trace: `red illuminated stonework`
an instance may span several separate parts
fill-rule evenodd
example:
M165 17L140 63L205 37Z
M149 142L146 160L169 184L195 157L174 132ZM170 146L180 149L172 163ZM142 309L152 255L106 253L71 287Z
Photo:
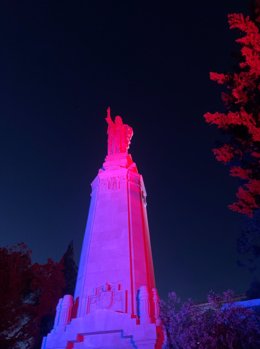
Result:
M102 168L92 183L91 201L81 256L79 270L74 298L68 294L58 302L54 328L43 341L42 349L68 349L95 348L118 349L122 348L159 349L163 348L164 338L159 316L159 300L155 284L146 206L146 193L142 177L138 172L136 165L128 151L133 132L131 127L123 123L122 118L117 116L113 122L108 108L106 121L108 125L108 153Z

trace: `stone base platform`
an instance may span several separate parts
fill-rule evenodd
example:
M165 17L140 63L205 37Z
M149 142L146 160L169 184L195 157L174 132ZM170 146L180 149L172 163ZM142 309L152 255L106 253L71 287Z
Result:
M45 338L42 345L42 349L156 349L163 348L163 337L162 328L153 323L139 323L135 318L131 319L129 314L119 313L101 309L87 315L86 317L73 319L69 324L62 328L56 328ZM99 328L103 330L98 331Z

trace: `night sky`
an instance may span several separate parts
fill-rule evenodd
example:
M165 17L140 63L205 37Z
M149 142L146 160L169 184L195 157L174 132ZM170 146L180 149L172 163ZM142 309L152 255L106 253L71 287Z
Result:
M130 151L144 179L148 195L148 212L156 278L159 291L164 298L169 291L174 290L184 299L191 297L196 300L204 300L209 290L220 292L230 288L240 295L248 288L251 276L247 271L237 266L236 240L243 222L243 217L228 210L227 205L233 202L238 181L229 177L227 168L215 161L211 150L221 138L219 131L205 124L203 117L204 112L224 110L220 98L221 88L209 80L209 71L227 71L233 67L232 51L239 48L233 44L237 34L228 30L227 13L246 11L247 1L237 0L199 1L169 1L165 4L128 1L39 1L4 0L0 6L0 144L1 160L0 183L0 245L4 246L23 241L32 249L34 261L45 262L48 257L59 260L73 239L77 261L79 257L90 200L90 185L103 163L106 153L106 124L104 119L107 106L111 106L113 115L122 115L124 122L134 127L134 134Z

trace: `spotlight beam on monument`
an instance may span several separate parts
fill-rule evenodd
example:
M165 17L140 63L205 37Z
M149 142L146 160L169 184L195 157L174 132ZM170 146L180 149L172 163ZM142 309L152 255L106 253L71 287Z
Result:
M80 349L84 348L128 349L132 348L149 349L159 349L163 347L164 338L159 316L158 294L156 289L146 207L146 192L142 176L138 172L137 167L128 151L133 134L133 130L129 125L125 124L120 116L116 116L114 122L108 107L106 120L108 127L108 151L102 168L92 183L91 201L81 255L79 270L74 297L66 295L58 302L54 328L43 340L42 349Z

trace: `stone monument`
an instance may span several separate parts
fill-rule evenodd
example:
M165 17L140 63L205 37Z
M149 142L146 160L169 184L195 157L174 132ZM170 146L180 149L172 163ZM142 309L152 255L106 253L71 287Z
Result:
M74 297L66 295L59 301L53 330L43 340L42 349L134 349L159 349L163 348L164 337L159 316L159 299L155 284L153 265L146 207L146 192L142 177L138 172L136 165L128 151L133 132L131 127L123 123L122 118L118 115L113 122L108 107L106 120L108 127L108 152L102 168L92 183L91 201L81 256L78 275Z

